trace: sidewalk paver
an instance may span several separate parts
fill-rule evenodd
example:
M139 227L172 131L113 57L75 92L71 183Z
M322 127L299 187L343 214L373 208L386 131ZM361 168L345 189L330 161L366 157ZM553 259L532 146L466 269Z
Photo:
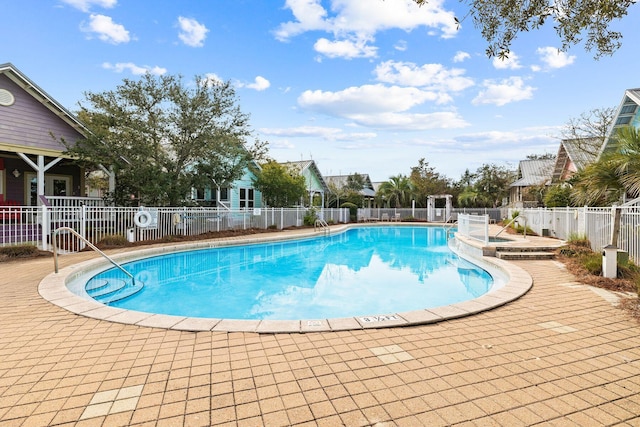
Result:
M640 325L588 286L580 285L557 261L517 261L533 278L533 288L519 299L489 311L432 324L407 327L282 334L258 334L253 332L185 331L110 322L74 314L48 302L38 295L38 283L54 269L50 258L0 264L0 426L93 425L98 426L135 425L305 425L374 425L389 426L442 425L509 426L532 425L640 425ZM96 255L84 252L60 258L63 266L90 259Z

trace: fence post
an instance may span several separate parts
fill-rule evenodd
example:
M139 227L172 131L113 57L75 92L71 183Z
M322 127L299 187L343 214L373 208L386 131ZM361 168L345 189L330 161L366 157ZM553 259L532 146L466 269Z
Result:
M48 244L47 239L49 231L51 225L49 216L48 207L43 203L41 206L41 213L42 217L41 224L41 231L42 233L41 238L41 242L42 250L48 250Z
M618 245L618 236L620 228L621 213L621 209L617 206L613 206L611 209L612 217L613 217L612 224L610 241L610 245L617 247Z
M87 231L87 206L83 204L79 207L81 207L80 216L80 225L79 223L80 228L79 232L82 236L83 238L88 240ZM79 243L79 251L83 250L86 246L86 245L82 239L81 239Z

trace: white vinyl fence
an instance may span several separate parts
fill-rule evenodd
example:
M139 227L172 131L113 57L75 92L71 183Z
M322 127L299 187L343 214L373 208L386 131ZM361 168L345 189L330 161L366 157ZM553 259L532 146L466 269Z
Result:
M603 208L593 207L573 208L569 207L563 208L552 208L518 209L519 214L525 217L527 226L538 235L554 237L564 240L572 238L586 238L590 241L592 249L598 252L611 243L615 214L615 210L619 209L621 213L617 247L622 250L628 252L630 259L636 263L640 262L640 207L607 207Z
M95 245L107 236L122 236L131 242L155 240L170 241L172 236L194 236L206 233L230 230L263 229L281 229L303 225L308 208L268 208L232 211L218 208L178 207L112 207L82 204L78 205L53 206L26 207L0 206L0 247L19 244L35 244L41 249L52 250L52 237L55 230L61 227L70 227ZM317 209L315 214L330 224L349 222L349 209ZM71 252L82 250L85 245L70 234L63 231L58 236L61 249Z
M490 217L487 215L465 214L458 214L457 219L458 217L457 228L459 233L464 236L481 242L486 245L489 243L489 235L488 228Z

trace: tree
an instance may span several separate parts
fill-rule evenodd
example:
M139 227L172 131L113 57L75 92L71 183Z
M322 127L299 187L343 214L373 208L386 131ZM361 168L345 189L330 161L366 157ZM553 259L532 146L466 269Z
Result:
M571 186L565 183L561 184L556 184L549 187L545 193L543 202L547 208L558 207L562 207L571 206Z
M614 146L617 149L611 157L616 168L616 171L620 177L620 183L624 186L626 193L633 197L640 197L640 130L632 126L627 126L618 130L614 136Z
M379 196L383 199L388 206L393 207L407 207L411 198L412 190L409 178L405 175L399 174L400 175L390 177L388 181L383 182L378 189Z
M425 159L420 158L417 166L411 168L411 172L409 177L413 195L416 201L417 207L426 207L426 199L430 195L446 194L450 192L451 184L450 180L436 172L435 168L431 167Z
M300 200L306 195L306 182L304 177L295 168L289 168L274 161L270 161L264 164L254 180L254 187L262 193L263 200L265 204L271 207L289 207L300 203Z
M458 202L459 206L468 207L496 207L500 206L509 193L509 186L515 179L515 172L504 167L491 164L485 164L477 169L475 173L471 173L467 170L464 174L461 181L468 183L462 190L458 198Z
M515 177L514 171L510 170L503 166L499 166L491 164L486 164L477 169L476 173L478 177L475 185L486 198L492 202L492 207L497 207L501 205L503 199L507 197L509 193L509 185L514 181Z
M327 200L328 206L342 207L342 203L350 203L359 206L363 206L364 198L362 191L365 188L366 182L365 176L358 173L347 175L345 182L335 183L332 182L328 184L330 192Z
M359 192L365 187L365 180L364 176L357 173L347 176L345 188L352 191Z
M573 178L574 183L572 188L571 199L574 205L581 206L587 205L592 206L608 206L621 200L624 193L624 189L617 173L615 164L609 157L605 157L589 165L577 173Z
M627 15L628 8L635 4L637 0L591 0L579 1L533 0L522 2L511 0L464 0L469 6L468 14L462 19L454 18L458 24L470 16L475 26L480 29L482 36L489 43L486 52L489 57L507 57L512 43L520 33L538 29L551 21L561 43L560 50L565 51L581 42L585 36L585 49L589 51L595 50L595 59L605 55L612 55L621 45L622 34L609 28L612 22ZM419 5L427 4L430 0L413 0Z
M89 137L73 146L67 145L67 151L86 164L101 164L112 169L116 175L116 188L112 197L117 204L126 204L132 194L143 204L164 205L180 205L194 186L224 186L241 177L253 156L253 152L261 152L265 146L259 142L252 148L245 147L246 139L250 134L247 115L242 113L237 103L234 89L229 82L215 82L196 76L194 85L184 85L180 76L154 76L147 74L137 81L126 79L114 90L101 93L85 92L86 104L81 105L79 116L89 129Z
M566 123L561 132L561 137L566 140L571 140L579 150L593 158L597 158L603 143L606 139L615 116L615 108L596 108L583 113L578 117L572 118Z
M556 155L551 153L546 153L542 154L531 154L526 156L527 161L528 160L554 160L556 157Z
M580 204L605 206L620 202L627 196L636 197L640 196L640 131L632 126L626 126L617 130L613 137L612 149L604 152L598 161L589 165L575 176L573 190L571 196L575 203Z

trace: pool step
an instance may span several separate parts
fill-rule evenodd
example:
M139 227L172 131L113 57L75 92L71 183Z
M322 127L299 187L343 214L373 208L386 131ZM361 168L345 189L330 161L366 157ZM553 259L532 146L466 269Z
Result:
M528 247L506 246L498 246L496 250L495 256L500 259L509 260L547 260L555 258L555 247Z
M112 279L101 279L93 281L86 287L87 294L100 303L107 304L126 298L140 291L143 287L143 282L136 282L135 285L131 285L129 281L121 279Z
M142 282L136 282L135 286L127 286L112 294L103 298L97 299L100 302L104 304L108 304L116 301L121 300L133 295L142 290L143 286Z

